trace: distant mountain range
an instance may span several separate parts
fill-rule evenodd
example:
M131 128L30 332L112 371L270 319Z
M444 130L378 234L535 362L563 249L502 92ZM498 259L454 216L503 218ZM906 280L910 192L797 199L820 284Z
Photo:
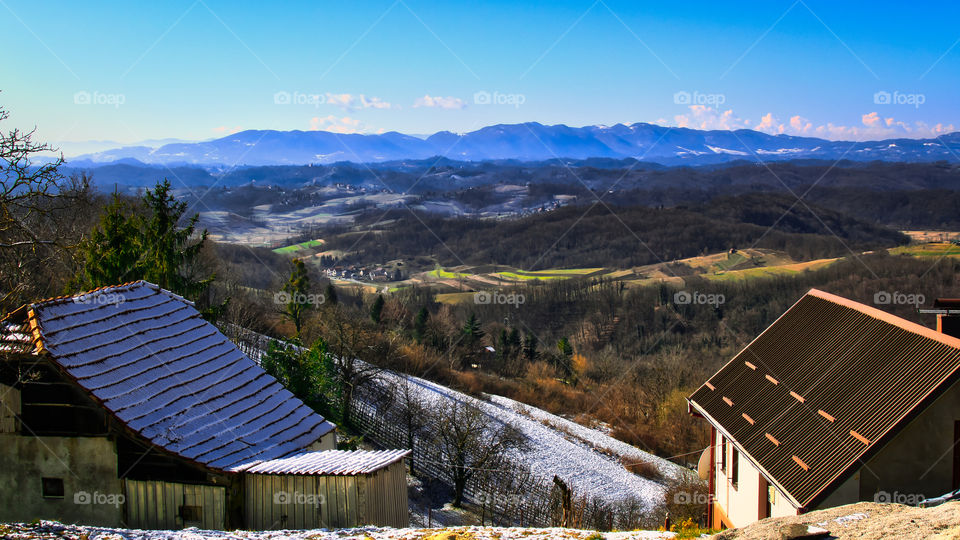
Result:
M286 165L319 164L349 161L369 163L440 156L463 161L506 160L538 161L555 159L630 158L669 165L698 165L741 160L762 160L813 159L833 160L926 162L943 160L960 162L960 131L934 139L893 139L857 142L768 134L751 130L702 130L667 127L644 123L628 125L572 127L534 123L494 125L464 134L442 131L425 138L391 132L380 134L339 134L323 131L246 130L222 138L200 142L176 142L159 146L130 146L77 156L68 160L71 167L96 167L110 163L151 164L170 166L197 166L217 168L247 165Z

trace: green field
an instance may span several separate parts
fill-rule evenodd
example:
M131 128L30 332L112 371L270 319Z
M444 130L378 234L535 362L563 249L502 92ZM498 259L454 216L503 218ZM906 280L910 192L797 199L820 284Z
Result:
M506 279L518 281L535 280L542 280L563 279L568 276L542 274L532 275L532 274L503 271L492 275L502 277Z
M761 267L737 270L716 272L703 274L704 278L717 281L740 281L759 278L796 275L808 270L813 270L825 267L836 261L838 259L822 259L812 261L774 266Z
M568 275L582 276L606 270L603 268L575 268L573 269L554 269L535 271L527 271L517 270L518 275L519 274L530 276L545 276Z
M428 273L430 276L442 279L451 279L468 278L473 274L466 273L452 272L445 270L441 267L438 267Z
M312 240L300 243L273 249L274 252L280 254L286 254L295 253L300 251L322 246L324 242L321 240Z
M951 243L943 242L933 242L899 247L891 249L890 253L896 255L910 255L920 257L929 257L960 256L960 246Z

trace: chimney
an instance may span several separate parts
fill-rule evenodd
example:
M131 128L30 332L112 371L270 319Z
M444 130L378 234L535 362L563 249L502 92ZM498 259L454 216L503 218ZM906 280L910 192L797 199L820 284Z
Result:
M937 314L937 331L951 336L960 338L960 298L939 298L934 301L933 309L920 309L919 313L933 314Z

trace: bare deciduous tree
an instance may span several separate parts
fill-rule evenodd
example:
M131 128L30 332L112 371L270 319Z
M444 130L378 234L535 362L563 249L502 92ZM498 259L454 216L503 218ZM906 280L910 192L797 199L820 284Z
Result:
M527 443L522 434L513 427L487 415L473 405L451 400L437 407L434 412L435 418L433 422L435 427L434 441L444 474L454 487L454 497L453 506L458 507L462 505L464 493L467 483L476 475L487 472L502 466L513 451L521 450Z
M415 462L416 457L415 448L416 441L426 433L430 418L428 406L413 387L414 383L406 376L401 376L402 378L394 390L394 403L397 408L397 414L400 420L406 439L406 446L411 452L411 457L409 461L411 475L416 475Z
M26 132L15 128L8 131L0 131L0 311L4 311L26 301L62 292L62 288L75 275L70 252L87 228L90 212L86 206L92 198L89 177L83 175L66 178L58 171L63 162L62 155L45 163L38 163L39 154L55 151L50 145L33 141L36 129ZM0 123L9 119L9 112L0 106Z

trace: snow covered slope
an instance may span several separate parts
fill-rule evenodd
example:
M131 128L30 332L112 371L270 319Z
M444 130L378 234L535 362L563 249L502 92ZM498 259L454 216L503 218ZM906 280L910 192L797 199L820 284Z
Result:
M548 481L557 474L572 486L576 494L602 498L609 502L638 498L649 508L662 501L666 483L689 471L678 465L650 454L606 435L544 411L501 396L489 396L489 401L479 400L436 383L415 377L385 372L381 376L383 384L402 384L400 377L406 377L424 401L434 403L440 400L454 400L475 405L493 420L511 425L524 434L530 442L529 449L516 457L539 476ZM645 461L656 466L664 480L659 482L630 473L624 467L620 460L630 463Z

